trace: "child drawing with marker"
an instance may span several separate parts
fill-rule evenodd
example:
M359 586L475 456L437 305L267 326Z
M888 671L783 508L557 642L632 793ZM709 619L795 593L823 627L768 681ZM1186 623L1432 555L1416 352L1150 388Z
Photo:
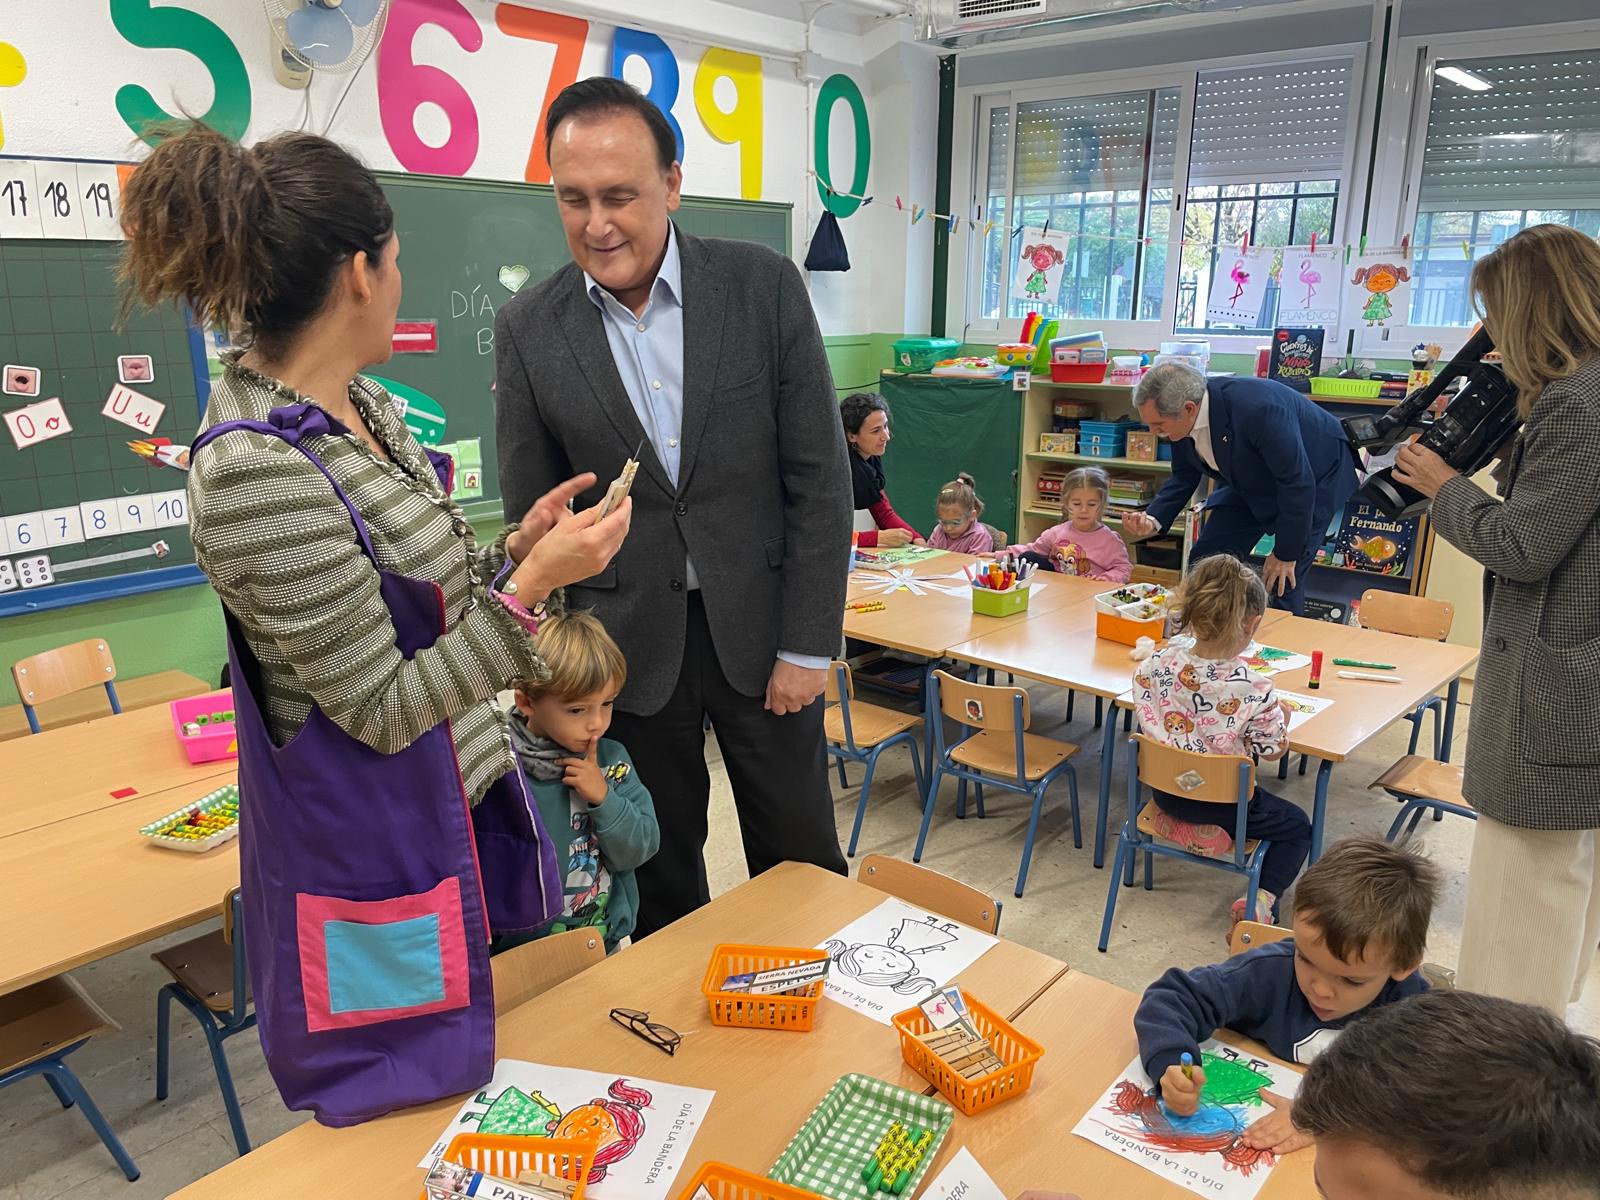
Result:
M1215 555L1195 565L1181 585L1176 602L1182 629L1194 639L1176 639L1137 666L1133 678L1133 697L1142 732L1154 740L1196 753L1252 756L1269 762L1281 758L1287 749L1286 715L1271 681L1250 667L1243 657L1264 615L1267 595L1260 577L1232 555ZM1268 840L1259 878L1256 919L1277 920L1277 899L1290 887L1310 851L1311 821L1298 806L1256 787L1247 815L1246 838ZM1156 835L1198 854L1221 858L1233 854L1234 808L1154 790ZM1231 908L1232 925L1244 917L1248 902L1240 898Z
M552 924L532 935L504 935L495 941L496 952L546 934L581 928L597 929L610 953L634 929L639 897L634 871L657 852L660 832L650 794L639 778L624 747L603 736L611 722L613 700L625 682L626 663L619 649L593 614L576 612L545 618L534 639L534 648L552 672L548 681L521 681L515 689L517 714L510 724L513 746L546 830L565 831L565 846L558 842L558 861L563 869L565 900L562 914Z
M1113 583L1125 583L1130 580L1132 568L1126 544L1121 534L1106 525L1103 518L1109 497L1109 476L1099 467L1083 467L1069 471L1062 484L1062 521L1046 530L1035 541L1007 546L1007 552L1051 571Z
M931 915L922 921L902 920L882 943L859 943L847 946L842 940L828 939L823 947L841 974L868 986L889 988L899 995L923 995L937 986L937 980L918 974L917 957L937 952L959 939L958 926L949 922L941 922Z

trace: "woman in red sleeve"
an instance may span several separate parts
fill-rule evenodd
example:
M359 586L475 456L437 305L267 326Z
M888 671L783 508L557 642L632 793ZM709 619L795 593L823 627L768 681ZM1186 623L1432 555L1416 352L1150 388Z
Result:
M841 402L840 409L847 441L851 446L850 461L853 492L854 522L858 546L891 548L924 543L923 537L894 511L885 492L885 476L881 458L890 441L888 404L880 395L868 393L847 395Z

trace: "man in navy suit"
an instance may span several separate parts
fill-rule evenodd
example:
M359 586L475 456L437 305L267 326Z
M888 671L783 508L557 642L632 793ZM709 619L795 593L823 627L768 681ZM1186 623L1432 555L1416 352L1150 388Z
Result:
M1357 462L1337 420L1305 396L1281 383L1253 378L1207 377L1184 364L1166 363L1146 372L1134 400L1144 424L1173 443L1173 473L1144 513L1129 513L1122 524L1131 538L1145 538L1165 532L1193 494L1204 475L1220 484L1205 506L1206 521L1190 558L1228 552L1245 561L1264 532L1274 534L1275 543L1262 572L1272 605L1300 614L1305 576L1331 522L1358 488Z

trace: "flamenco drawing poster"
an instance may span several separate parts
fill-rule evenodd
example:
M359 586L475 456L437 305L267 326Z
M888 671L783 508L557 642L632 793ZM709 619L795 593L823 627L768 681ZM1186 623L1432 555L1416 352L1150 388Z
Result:
M1172 1114L1152 1093L1152 1084L1136 1057L1074 1128L1074 1133L1189 1190L1225 1200L1252 1200L1263 1187L1277 1159L1272 1153L1249 1148L1242 1139L1245 1128L1274 1110L1258 1095L1263 1087L1284 1098L1293 1097L1301 1077L1293 1069L1260 1060L1214 1039L1201 1044L1201 1059L1206 1081L1199 1110L1189 1118Z
M596 1137L599 1146L585 1193L600 1200L664 1200L680 1191L679 1173L715 1093L633 1077L551 1066L512 1059L500 1059L489 1084L466 1101L418 1165L426 1169L442 1155L455 1135L472 1132L533 1137Z

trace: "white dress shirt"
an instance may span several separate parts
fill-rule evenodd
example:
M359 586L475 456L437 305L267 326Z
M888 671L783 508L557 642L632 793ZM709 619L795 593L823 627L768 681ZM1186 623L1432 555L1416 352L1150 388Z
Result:
M1190 435L1194 440L1196 452L1205 463L1214 471L1218 469L1212 443L1209 419L1209 391L1207 391L1200 402L1195 422Z

